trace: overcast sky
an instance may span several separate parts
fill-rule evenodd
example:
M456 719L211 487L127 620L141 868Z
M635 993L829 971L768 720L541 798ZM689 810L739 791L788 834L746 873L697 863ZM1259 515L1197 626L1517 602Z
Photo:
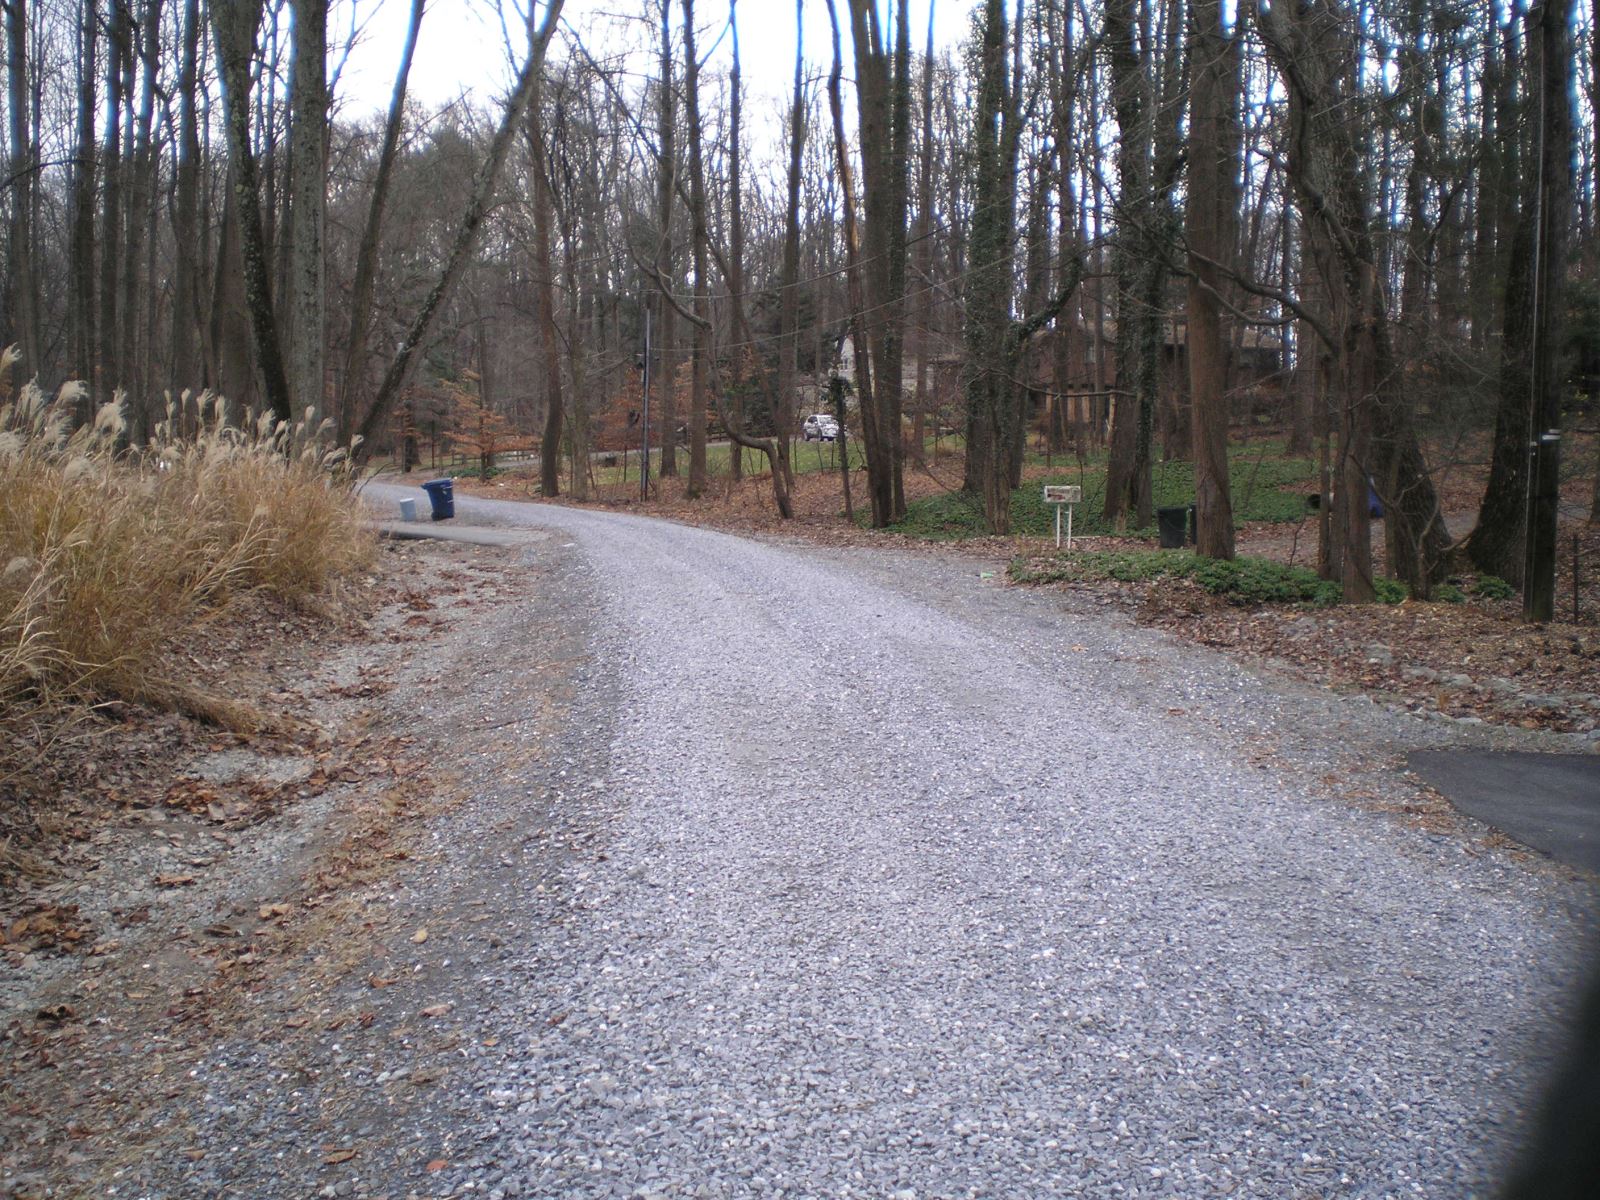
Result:
M487 99L503 91L510 76L496 0L430 0L410 81L411 94L431 106L454 98L465 88ZM337 46L348 34L352 14L365 25L365 35L345 66L338 88L343 115L355 117L386 108L404 37L410 0L337 0L330 21L330 40ZM785 96L792 80L795 43L794 0L740 0L738 7L742 69L751 96ZM623 28L639 25L656 6L648 0L566 0L562 23L582 36L588 51L598 59L610 58L629 43ZM935 39L940 46L955 44L966 27L975 0L911 0L912 44L919 51L925 41L930 4L934 5ZM830 29L824 0L806 0L805 55L819 69L831 61ZM696 13L705 56L726 26L727 0L697 0ZM725 36L709 55L708 69L725 69L731 58L731 45ZM846 0L837 0L848 72L850 39ZM676 19L682 0L672 0Z

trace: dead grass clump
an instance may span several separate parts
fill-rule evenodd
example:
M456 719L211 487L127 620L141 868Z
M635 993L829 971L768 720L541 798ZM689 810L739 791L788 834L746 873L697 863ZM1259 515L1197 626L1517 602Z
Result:
M268 589L292 603L306 603L373 554L342 452L328 452L310 418L291 428L270 419L239 428L229 424L221 400L202 396L197 434L180 440L170 419L146 449L126 450L120 400L102 407L94 422L69 433L70 410L83 395L69 384L52 402L30 382L0 408L0 703L23 694L50 694L75 702L114 697L194 710L181 681L157 677L162 652L196 622L226 611L230 599L255 589ZM0 386L16 357L9 350L0 361Z

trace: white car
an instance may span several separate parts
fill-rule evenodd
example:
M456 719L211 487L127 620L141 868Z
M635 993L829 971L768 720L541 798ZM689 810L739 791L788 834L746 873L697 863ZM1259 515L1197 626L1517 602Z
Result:
M806 441L834 441L838 439L840 432L839 424L833 416L823 413L816 413L806 417L802 426L802 438Z

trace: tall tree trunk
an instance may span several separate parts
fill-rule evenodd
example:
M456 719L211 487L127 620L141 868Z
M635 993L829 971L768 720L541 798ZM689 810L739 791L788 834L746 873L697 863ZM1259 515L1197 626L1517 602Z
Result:
M1077 209L1074 198L1076 159L1076 108L1078 97L1078 68L1074 58L1074 41L1072 13L1050 11L1049 20L1057 22L1052 30L1052 89L1053 124L1058 156L1056 185L1058 212L1056 279L1066 277L1070 263L1076 262L1081 250ZM1066 310L1056 322L1052 350L1052 417L1048 434L1050 452L1060 452L1065 419L1066 391L1070 379L1079 332L1076 306Z
M141 37L137 58L141 69L137 110L130 109L129 173L120 310L122 314L121 358L125 386L131 397L129 412L131 440L137 444L147 440L154 397L149 394L146 364L148 346L140 336L141 312L155 307L142 301L149 290L148 258L150 234L155 214L156 160L153 144L153 127L160 49L160 0L145 0L138 27ZM129 83L131 96L132 62L130 58Z
M920 154L917 211L914 233L915 280L918 299L915 329L916 357L911 451L919 465L924 462L925 425L929 401L929 346L934 310L934 289L932 277L933 251L933 197L934 120L933 111L934 22L935 6L930 3L921 82L921 117L923 124Z
M1234 558L1234 534L1227 449L1228 413L1224 338L1220 320L1223 270L1231 269L1237 199L1229 166L1235 96L1230 85L1237 78L1229 62L1229 40L1224 32L1221 0L1193 0L1190 48L1192 77L1187 216L1188 265L1186 342L1193 421L1198 553L1223 560Z
M555 263L552 254L552 182L547 147L541 89L536 82L534 96L529 106L527 125L533 180L533 257L535 316L539 331L546 410L541 449L540 494L552 498L560 495L560 469L564 406L561 365L562 352L556 320Z
M199 215L201 156L198 117L198 63L201 21L199 0L184 0L178 85L179 117L176 143L173 230L174 252L173 291L167 387L175 400L186 389L201 390L204 381L198 351L200 315L199 294Z
M235 167L230 164L226 171L224 201L220 224L218 247L210 297L209 339L215 359L210 372L215 390L240 409L257 407L259 399L252 349L251 323L245 292L243 261L240 247L238 190Z
M25 0L6 0L4 7L7 40L8 118L10 144L9 179L11 215L8 231L8 287L9 333L20 349L27 373L43 372L38 290L34 264L34 197L38 184L39 153L33 137L30 53L30 20Z
M659 288L669 293L674 285L672 222L676 189L676 106L670 24L671 0L661 0L660 71L657 116L659 155L657 189L658 244L654 270ZM661 389L659 410L662 449L659 470L660 478L678 477L677 452L675 321L676 307L668 298L660 307L660 326L657 332L658 359L655 375Z
M293 420L293 404L284 368L270 284L270 268L263 227L259 169L250 141L250 67L261 10L260 0L248 0L234 5L217 5L211 9L223 95L236 227L246 303L250 319L256 360L263 381L264 399L279 420Z
M70 177L71 235L69 257L68 342L69 374L91 385L91 394L86 409L94 402L95 362L98 343L95 265L96 101L98 34L94 0L79 0L77 35L77 97L75 151Z
M857 346L857 360L870 363L871 389L858 387L874 527L882 528L904 516L903 471L904 444L901 430L910 116L909 18L905 0L890 5L895 21L893 43L884 34L876 0L849 0L856 70L858 127L866 224L861 264L864 301L871 307L873 320L865 327L866 339Z
M1012 98L1009 92L1006 49L1008 35L1004 0L986 0L982 17L981 50L975 130L975 191L969 242L973 265L966 282L966 359L964 385L967 404L966 490L981 499L989 526L997 535L1009 532L1011 445L1015 427L1020 423L1018 388L1011 374L1008 347L1013 294L1012 237L1016 201L1015 142L1010 143Z
M350 309L350 326L337 419L338 439L342 444L350 441L355 419L367 392L372 314L384 220L402 128L408 83L425 7L425 0L412 0L406 38L393 88L367 213L357 251Z
M1546 442L1542 435L1560 429L1560 398L1563 380L1558 332L1562 309L1572 185L1571 170L1570 56L1571 0L1545 0L1526 14L1532 72L1529 101L1536 147L1528 148L1529 169L1519 197L1521 212L1515 228L1506 285L1499 400L1490 474L1476 526L1465 543L1468 556L1477 567L1523 587L1530 617L1547 621L1553 608L1555 531L1554 482L1558 477L1559 442ZM1536 477L1529 479L1529 445L1540 442Z
M834 0L827 0L832 36L832 63L827 85L833 129L834 157L840 185L848 302L847 331L854 349L856 390L863 443L868 446L868 465L882 461L882 451L875 449L879 433L874 400L874 363L866 349L865 314L868 303L862 262L863 250L858 226L856 192L850 152L843 119L842 92L842 52ZM845 431L843 383L836 375L832 387L841 431ZM848 455L841 451L841 470L844 476L847 516L853 521L853 507L849 498Z
M709 399L710 341L710 303L707 250L708 237L704 170L701 154L701 135L699 105L699 65L695 47L694 0L681 0L684 19L685 97L689 149L691 244L694 278L694 321L693 326L691 411L689 416L690 456L687 496L692 500L702 495L706 485L706 411Z
M293 19L289 188L294 216L289 257L289 385L297 411L325 409L326 290L325 273L325 225L327 196L328 100L326 64L328 0L291 0Z
M99 310L97 324L99 381L103 392L123 386L124 380L118 354L120 343L119 300L119 268L122 262L121 235L124 218L123 182L125 175L122 140L123 116L129 103L124 86L124 65L131 57L129 0L109 0L106 48L105 82L106 86L104 146L102 155L103 197L101 203Z
M783 251L780 286L780 343L779 376L773 414L774 433L786 482L792 486L793 476L790 455L795 419L795 396L798 368L798 287L800 244L800 198L806 134L806 113L803 47L804 0L795 0L796 52L789 120L789 157L787 177Z
M1392 347L1379 265L1363 183L1368 161L1349 95L1355 81L1358 32L1346 25L1344 12L1328 2L1302 8L1256 3L1254 11L1266 48L1289 94L1288 174L1300 207L1307 253L1331 295L1329 328L1321 334L1336 356L1335 376L1341 387L1340 521L1343 592L1348 601L1373 599L1367 488L1370 476L1384 501L1391 565L1422 599L1442 569L1448 536L1417 440Z
M1141 308L1149 289L1141 284L1148 270L1141 261L1140 231L1149 225L1150 166L1152 121L1148 114L1148 83L1141 65L1137 4L1126 0L1108 0L1104 18L1111 76L1111 98L1120 135L1117 154L1118 198L1117 227L1112 251L1116 293L1116 388L1103 517L1119 530L1148 503L1148 453L1140 454L1141 430L1149 397L1144 394L1145 358L1150 350L1140 332L1147 323Z
M729 82L730 125L728 154L729 232L729 290L743 305L745 284L745 244L742 187L742 72L738 37L737 0L729 0L729 26L731 30L733 53ZM745 374L746 350L741 348L732 353L730 394L727 401L733 423L743 428L744 408L743 394ZM729 444L730 478L735 485L743 479L743 447Z

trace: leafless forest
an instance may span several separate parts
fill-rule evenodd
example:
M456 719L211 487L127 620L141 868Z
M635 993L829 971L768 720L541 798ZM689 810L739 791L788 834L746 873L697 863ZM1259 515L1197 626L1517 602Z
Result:
M905 514L904 476L935 431L956 431L965 445L965 485L1003 533L1028 434L1108 452L1107 517L1147 524L1153 459L1194 459L1201 553L1233 554L1226 449L1231 430L1268 423L1322 466L1321 566L1353 600L1372 596L1375 536L1388 569L1424 596L1455 555L1539 594L1554 538L1562 431L1589 420L1600 359L1595 112L1600 53L1594 9L1575 0L1244 0L940 0L935 12L965 31L941 45L895 0L795 0L790 19L825 10L834 37L802 44L787 101L755 96L741 72L739 25L759 0L641 0L622 16L563 21L560 0L502 12L515 82L499 100L429 109L407 99L410 50L396 64L388 114L345 120L338 81L351 30L332 27L327 0L5 0L3 338L47 388L83 379L91 405L124 392L133 449L170 413L181 423L205 389L286 418L314 407L373 452L408 460L423 437L539 448L545 493L586 491L594 452L638 447L648 420L663 476L683 475L691 497L708 488L708 441L731 440L767 456L774 505L788 510L792 442L806 413L839 408L868 465L863 508L878 527ZM1474 442L1492 462L1475 529L1447 527L1435 479ZM458 6L411 0L412 41Z

